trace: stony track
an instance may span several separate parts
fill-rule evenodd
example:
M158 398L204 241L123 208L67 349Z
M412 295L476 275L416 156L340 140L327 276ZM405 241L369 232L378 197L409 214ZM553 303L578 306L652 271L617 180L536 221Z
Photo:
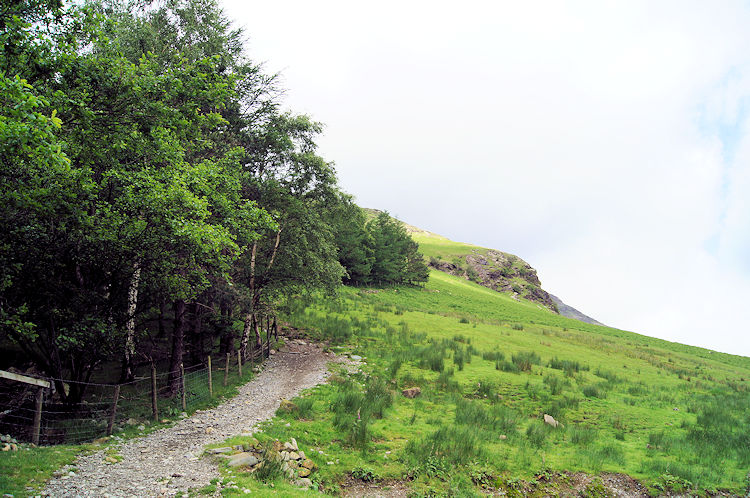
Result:
M324 353L319 346L293 339L285 348L268 359L262 371L252 380L239 388L239 394L216 408L198 412L173 426L156 431L143 437L122 442L117 449L123 460L117 463L107 462L105 450L79 457L73 466L58 473L43 491L42 496L57 497L135 497L180 496L189 490L209 485L211 479L219 477L216 464L202 454L205 445L222 441L231 436L244 433L252 433L257 424L273 416L282 399L293 398L303 390L325 382L328 375L327 362L343 360L330 353Z

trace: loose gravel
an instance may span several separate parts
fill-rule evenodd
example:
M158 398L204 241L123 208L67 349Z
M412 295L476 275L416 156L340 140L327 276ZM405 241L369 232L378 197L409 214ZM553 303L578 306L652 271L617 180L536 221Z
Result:
M303 390L325 382L328 376L327 363L334 361L342 362L346 360L329 353L324 353L320 346L293 339L284 349L267 360L261 373L238 389L239 394L216 408L198 412L171 427L158 430L143 437L123 442L116 448L123 461L116 463L107 462L106 450L79 457L73 465L62 470L44 489L42 496L57 497L150 497L183 495L189 490L203 487L219 476L216 464L202 455L205 445L220 442L234 435L253 432L259 423L272 417L283 399L293 398Z

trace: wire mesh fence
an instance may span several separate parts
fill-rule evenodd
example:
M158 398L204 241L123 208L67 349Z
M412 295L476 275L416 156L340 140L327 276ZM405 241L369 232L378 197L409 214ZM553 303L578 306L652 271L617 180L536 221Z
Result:
M91 441L111 434L132 425L147 424L176 416L210 404L213 398L219 398L252 375L252 368L270 355L271 341L270 333L259 346L248 347L243 355L238 350L221 358L209 357L205 363L184 367L172 372L158 371L154 365L146 364L136 371L136 378L132 382L115 384L85 383L85 394L82 401L73 405L62 402L62 397L55 392L55 385L68 389L76 382L60 379L43 379L50 381L52 387L45 388L0 378L0 434L9 434L18 441L37 442L42 445L75 444Z

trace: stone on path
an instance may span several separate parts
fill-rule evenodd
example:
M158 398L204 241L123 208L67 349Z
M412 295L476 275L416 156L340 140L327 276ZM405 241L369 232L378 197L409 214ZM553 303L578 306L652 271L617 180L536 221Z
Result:
M231 467L248 466L252 466L256 465L259 461L255 456L250 453L244 452L232 456L227 464Z

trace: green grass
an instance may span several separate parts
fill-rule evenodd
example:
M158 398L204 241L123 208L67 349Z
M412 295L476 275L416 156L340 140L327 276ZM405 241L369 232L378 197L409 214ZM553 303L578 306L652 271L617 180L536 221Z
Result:
M0 452L0 491L4 494L10 494L17 498L37 495L56 470L73 462L77 455L95 447L91 445L40 447L30 447L26 445L21 445L19 450L14 452Z
M338 298L320 298L305 304L299 300L288 319L318 339L334 338L345 320L352 335L343 347L368 359L363 374L337 374L338 381L311 391L314 418L299 420L287 413L265 425L266 436L281 439L294 437L306 448L325 452L315 478L324 490L339 490L353 469L368 468L381 479L412 479L409 485L416 494L450 494L457 485L467 494L479 492L478 485L464 486L477 465L501 484L535 481L540 471L624 472L657 489L678 479L695 491L720 489L736 493L745 492L750 442L742 429L750 424L750 397L743 380L750 378L750 360L567 319L523 300L519 301L448 274L434 272L425 288L343 289ZM353 436L351 426L335 425L336 403L346 388L358 393L342 412L351 415L375 377L394 393L392 404L383 407L381 418L368 418L363 432ZM423 394L413 400L401 396L399 390L419 385ZM541 421L545 412L564 424L556 429Z

